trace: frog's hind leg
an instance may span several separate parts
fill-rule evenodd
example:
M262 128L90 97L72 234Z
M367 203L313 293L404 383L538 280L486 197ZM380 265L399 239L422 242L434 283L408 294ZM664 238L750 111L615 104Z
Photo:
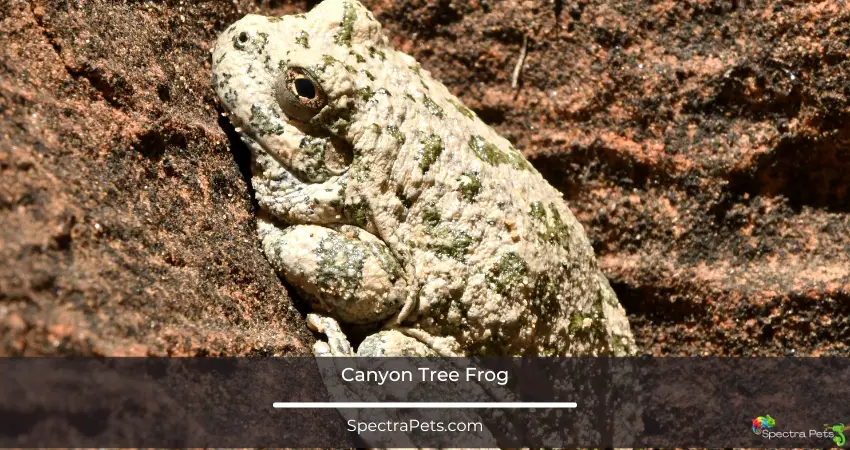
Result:
M261 215L258 220L258 233L266 256L278 274L310 302L315 312L320 312L339 320L343 323L358 326L372 326L376 328L397 314L408 296L407 285L400 266L384 243L374 236L356 227L345 225L332 228L315 225L282 226Z

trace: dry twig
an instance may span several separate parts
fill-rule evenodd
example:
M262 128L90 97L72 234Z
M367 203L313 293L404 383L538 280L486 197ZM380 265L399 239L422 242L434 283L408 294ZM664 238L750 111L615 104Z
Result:
M511 82L511 88L516 89L518 85L519 78L526 54L527 50L527 36L523 34L523 40L521 49L519 57L516 65L513 71Z

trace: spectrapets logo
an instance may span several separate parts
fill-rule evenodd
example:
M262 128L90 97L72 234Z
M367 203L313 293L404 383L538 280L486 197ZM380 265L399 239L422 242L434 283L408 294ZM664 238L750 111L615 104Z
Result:
M844 433L846 426L842 423L835 425L823 424L823 431L815 429L803 430L773 430L776 425L776 420L769 415L753 418L751 425L751 431L755 434L767 439L831 439L837 447L844 447L846 440Z
M824 424L824 432L833 432L832 440L837 446L842 447L846 443L846 439L843 433L845 426L843 423L831 426L827 424Z
M762 431L766 430L775 426L775 420L769 415L763 416L765 417L760 416L752 420L752 429L753 433L757 435L762 433Z

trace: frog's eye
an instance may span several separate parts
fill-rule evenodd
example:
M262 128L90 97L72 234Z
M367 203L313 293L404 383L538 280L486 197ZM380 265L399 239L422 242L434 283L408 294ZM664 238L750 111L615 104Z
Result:
M327 103L327 96L313 74L307 70L299 67L289 67L284 69L276 82L275 91L276 100L286 115L297 120L308 121L320 111Z

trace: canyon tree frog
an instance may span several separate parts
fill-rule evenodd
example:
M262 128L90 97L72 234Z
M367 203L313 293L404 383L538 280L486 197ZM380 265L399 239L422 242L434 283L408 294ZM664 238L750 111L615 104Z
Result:
M314 348L318 355L405 356L585 356L634 354L635 344L623 309L597 265L589 241L559 191L550 186L526 159L410 56L394 49L373 14L356 0L325 0L308 13L281 17L248 15L222 32L213 51L213 84L224 108L252 155L252 183L259 206L258 233L266 256L279 275L312 305L307 324L328 337Z

